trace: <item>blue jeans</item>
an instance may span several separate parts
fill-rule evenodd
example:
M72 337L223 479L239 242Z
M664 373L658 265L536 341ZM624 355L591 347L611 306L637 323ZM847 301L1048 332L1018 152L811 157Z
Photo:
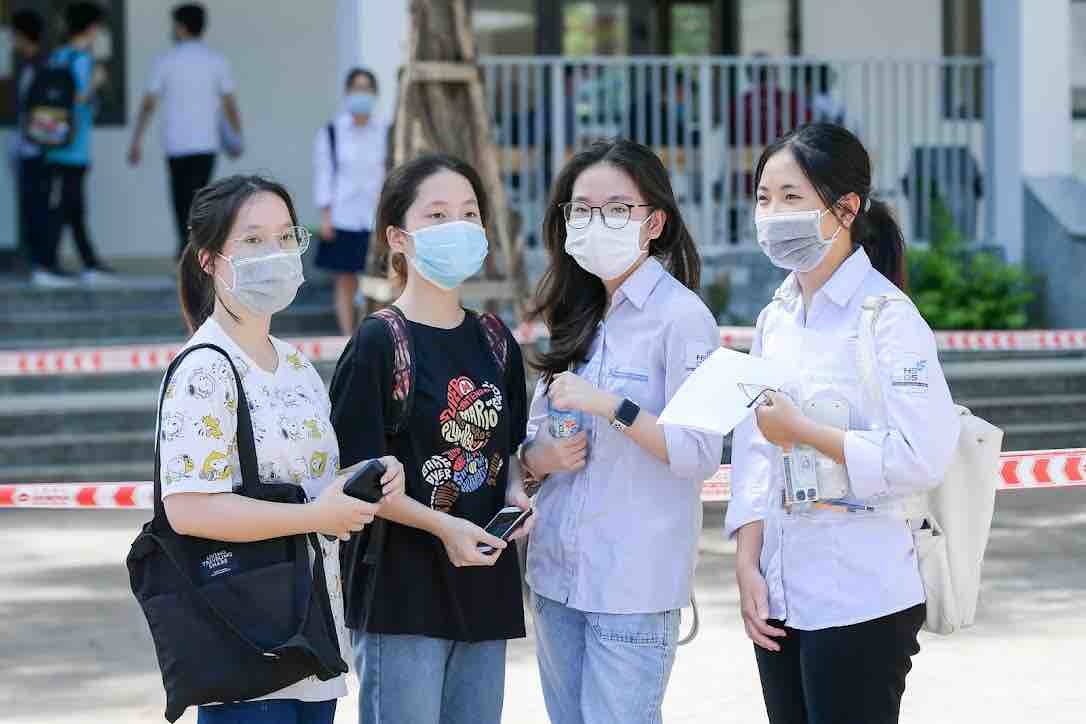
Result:
M199 707L197 724L333 724L336 705L336 699L318 702L304 702L297 700L268 700L225 704Z
M504 699L506 641L460 642L422 636L377 634L352 631L355 659L355 671L360 675L359 721L368 724L500 724Z
M532 593L538 660L546 706L552 724L656 724L662 721L662 702L675 657L681 614L676 610L647 614L604 614L583 612Z

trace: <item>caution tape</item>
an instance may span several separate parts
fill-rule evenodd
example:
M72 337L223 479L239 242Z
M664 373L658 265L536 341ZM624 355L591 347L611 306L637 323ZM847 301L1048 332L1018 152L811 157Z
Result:
M68 509L75 508L100 509L148 509L152 508L153 484L149 482L131 482L127 483L75 483L71 484L33 483L0 485L0 508ZM1014 452L1002 453L1000 466L1001 490L1010 491L1027 489L1086 486L1086 448L1072 449ZM723 464L714 476L704 483L701 499L705 502L727 502L730 498L731 467Z
M179 343L74 348L66 350L34 350L0 351L0 377L83 374L109 374L133 372L159 371L166 368L182 347ZM1006 351L1011 352L1086 351L1086 330L1028 330L1024 331L941 331L935 333L939 349L946 351ZM328 336L287 340L313 361L336 361L348 341L345 337ZM750 349L754 334L754 327L720 327L721 346L743 350ZM546 327L539 323L524 323L512 330L519 344L533 344L548 337Z

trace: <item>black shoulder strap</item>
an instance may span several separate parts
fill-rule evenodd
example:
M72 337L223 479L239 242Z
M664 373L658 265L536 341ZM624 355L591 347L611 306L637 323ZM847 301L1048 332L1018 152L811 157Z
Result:
M504 375L508 366L509 349L508 344L508 338L505 325L498 316L492 313L487 312L475 315L482 329L490 351L500 371Z
M205 343L194 345L181 351L171 363L163 379L157 410L158 421L156 428L154 474L154 526L160 529L169 528L162 501L160 445L161 439L161 411L164 398L172 377L181 362L190 354L201 349L210 349L222 355L227 361L233 373L237 390L236 408L237 422L236 431L240 469L242 480L241 494L253 494L259 482L259 471L250 412L241 377L230 355L222 348L213 344Z
M386 434L391 436L401 433L408 423L413 402L415 379L414 348L406 318L398 307L391 305L371 314L370 318L379 320L384 324L393 343L393 370L391 390L392 400L392 415L386 421Z
M332 165L333 173L338 173L338 166L339 164L337 150L337 136L334 121L327 123L326 130L328 137L330 152L330 156Z

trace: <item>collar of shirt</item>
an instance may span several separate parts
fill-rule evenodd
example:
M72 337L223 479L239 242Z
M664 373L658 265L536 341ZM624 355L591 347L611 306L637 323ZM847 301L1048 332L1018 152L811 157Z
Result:
M864 249L860 246L843 262L816 295L823 294L839 307L845 307L860 288L872 267L870 260ZM792 272L776 291L775 298L788 302L797 300L801 295L801 290L796 273Z
M615 309L625 300L629 300L638 310L642 310L652 292L663 277L665 270L658 260L650 255L646 260L615 292L611 310Z

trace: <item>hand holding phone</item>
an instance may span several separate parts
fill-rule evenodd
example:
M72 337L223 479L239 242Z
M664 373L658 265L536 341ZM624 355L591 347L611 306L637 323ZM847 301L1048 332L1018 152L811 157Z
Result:
M366 461L359 469L344 485L343 489L345 494L363 501L376 504L380 502L383 496L383 490L381 480L386 471L386 466L379 460Z
M515 506L508 506L498 512L485 528L486 532L504 541L508 541L511 535L516 532L533 513L531 508L524 510ZM484 554L494 553L494 548L486 544L480 543L477 548Z

